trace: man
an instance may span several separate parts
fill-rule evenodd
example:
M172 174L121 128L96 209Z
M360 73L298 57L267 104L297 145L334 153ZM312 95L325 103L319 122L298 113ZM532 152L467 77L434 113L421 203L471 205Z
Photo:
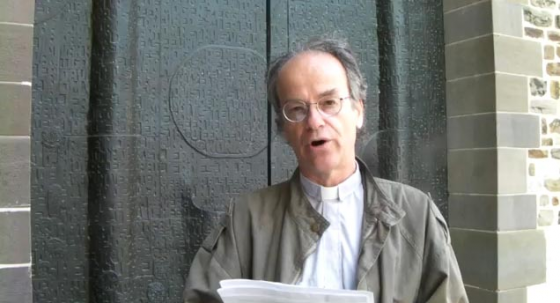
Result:
M447 225L437 208L428 196L413 188L394 182L374 178L362 162L355 155L356 132L364 125L364 105L366 86L355 59L345 42L332 39L318 39L310 42L297 51L285 54L272 63L267 78L268 94L276 113L278 127L296 155L299 166L289 181L251 193L233 204L219 226L203 243L192 264L185 292L185 302L220 302L216 291L222 279L243 278L327 288L368 290L374 293L375 303L405 302L468 302L456 259L450 244Z

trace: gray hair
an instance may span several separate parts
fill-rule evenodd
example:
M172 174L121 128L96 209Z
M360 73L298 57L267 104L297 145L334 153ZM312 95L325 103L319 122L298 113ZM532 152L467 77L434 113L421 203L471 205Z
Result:
M270 64L266 77L268 99L272 106L276 114L276 123L279 131L282 129L284 121L281 111L280 102L277 91L277 84L279 72L286 63L293 58L302 53L310 51L327 53L335 57L342 65L345 70L347 79L350 96L354 101L363 100L365 104L367 85L366 81L359 68L358 62L346 40L338 38L328 37L323 37L319 38L313 38L306 43L293 50L286 53L273 60Z

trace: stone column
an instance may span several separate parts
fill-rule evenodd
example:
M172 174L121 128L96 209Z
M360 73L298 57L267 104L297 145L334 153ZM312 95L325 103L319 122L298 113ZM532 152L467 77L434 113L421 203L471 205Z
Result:
M523 13L525 0L495 0L491 1L457 0L444 0L447 90L449 209L449 219L453 244L463 275L470 301L475 303L496 302L511 303L528 302L527 292L528 286L543 283L546 279L546 242L543 232L537 229L537 212L536 195L527 191L528 149L540 147L540 116L529 112L529 78L541 76L543 71L542 63L543 55L540 43L524 38Z
M0 302L32 302L31 277L30 218L30 134L32 55L34 1L28 0L8 0L0 2Z

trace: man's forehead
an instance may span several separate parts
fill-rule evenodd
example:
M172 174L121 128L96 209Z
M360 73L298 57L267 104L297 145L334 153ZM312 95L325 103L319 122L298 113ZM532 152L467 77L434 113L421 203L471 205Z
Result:
M304 68L315 65L323 66L323 67L327 65L332 66L342 67L342 65L336 57L331 54L325 52L317 51L306 51L296 55L292 58L287 61L282 69L293 68L299 69Z
M283 101L290 100L297 100L313 98L319 98L341 94L348 94L342 90L348 89L346 71L338 59L332 55L324 52L309 51L298 54L287 62L281 70L279 74L277 90L279 96Z
M346 70L337 58L330 54L322 52L305 52L295 56L284 65L279 72L279 82L294 84L302 84L310 82L322 81L328 78L335 81L346 80Z

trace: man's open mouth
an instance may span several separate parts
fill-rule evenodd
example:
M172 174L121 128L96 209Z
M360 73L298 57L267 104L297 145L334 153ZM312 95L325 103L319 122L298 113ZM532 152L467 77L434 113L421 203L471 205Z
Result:
M314 148L315 147L321 146L327 142L326 140L314 140L316 141L312 141L311 144Z

